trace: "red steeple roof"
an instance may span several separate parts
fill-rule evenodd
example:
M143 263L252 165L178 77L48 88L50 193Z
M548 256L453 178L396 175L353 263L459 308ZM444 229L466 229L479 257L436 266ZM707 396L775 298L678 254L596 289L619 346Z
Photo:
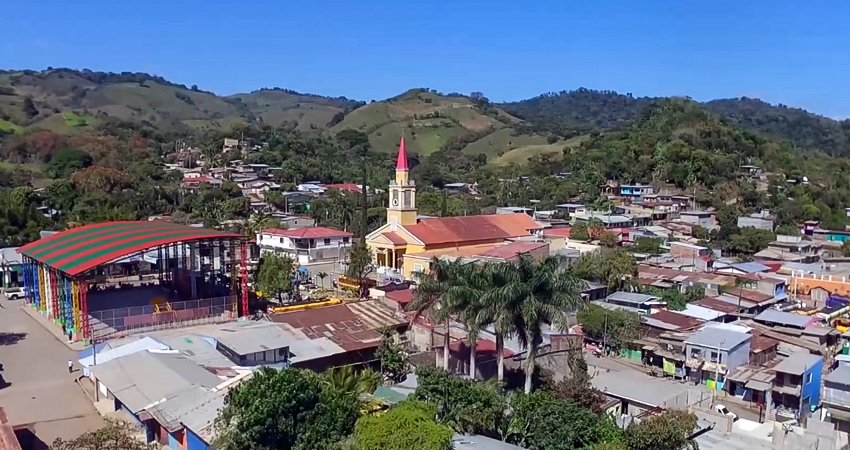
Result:
M397 163L396 170L409 170L408 163L407 155L406 153L404 137L401 137L399 148Z

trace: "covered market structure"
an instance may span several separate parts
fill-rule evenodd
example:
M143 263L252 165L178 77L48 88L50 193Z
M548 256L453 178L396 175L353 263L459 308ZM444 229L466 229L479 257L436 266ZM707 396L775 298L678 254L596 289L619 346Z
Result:
M158 221L123 221L99 223L69 229L20 247L18 251L23 255L24 283L28 303L61 327L71 340L87 340L133 329L198 320L202 317L248 314L247 262L247 242L243 235Z

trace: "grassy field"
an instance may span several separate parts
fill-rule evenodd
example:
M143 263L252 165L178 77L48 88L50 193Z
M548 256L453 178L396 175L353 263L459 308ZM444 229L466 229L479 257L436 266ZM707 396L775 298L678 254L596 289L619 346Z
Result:
M15 133L19 133L23 131L23 128L11 122L1 119L0 120L0 130L5 131L11 131Z
M483 153L490 159L494 159L498 157L500 153L506 153L516 148L529 145L540 145L546 143L546 138L541 136L532 136L528 135L512 136L513 129L505 128L496 131L476 141L469 144L464 148L463 153L470 155L477 155Z
M63 113L63 117L67 125L73 127L86 127L90 125L92 121L93 117L91 115L85 114L80 115L72 111L68 111Z
M552 154L556 156L560 155L562 151L565 147L577 147L587 137L583 136L579 136L568 140L562 140L552 144L548 144L526 145L515 148L490 161L493 165L506 165L511 163L520 164L524 163L530 158L534 156L546 154Z

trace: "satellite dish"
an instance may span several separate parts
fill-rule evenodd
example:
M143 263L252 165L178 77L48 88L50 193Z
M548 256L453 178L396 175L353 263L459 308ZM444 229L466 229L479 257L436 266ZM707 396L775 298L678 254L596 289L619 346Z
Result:
M808 178L804 176L803 178L803 182L808 182Z

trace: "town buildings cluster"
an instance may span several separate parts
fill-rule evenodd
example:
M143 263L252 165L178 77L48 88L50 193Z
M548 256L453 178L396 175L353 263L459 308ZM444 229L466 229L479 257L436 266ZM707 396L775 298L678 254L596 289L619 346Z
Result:
M598 228L614 235L618 246L629 247L651 238L659 251L634 253L639 268L634 286L686 292L697 285L705 294L676 311L649 289L617 291L590 281L582 294L590 306L638 314L642 326L636 336L614 347L583 329L581 323L567 330L548 330L544 344L554 352L566 341L577 341L599 353L648 370L647 381L652 373L694 385L740 407L756 411L759 421L789 423L805 428L809 421L830 423L837 432L850 433L850 262L838 250L850 234L843 230L822 230L812 221L801 225L800 236L779 236L748 263L724 256L720 250L700 243L695 230L718 228L714 211L694 209L692 197L642 184L610 186L610 197L618 202L610 211L599 212L568 199L549 212L526 207L498 208L491 214L455 217L423 217L417 212L417 185L410 175L404 140L400 142L395 177L388 187L387 222L364 237L377 270L367 299L285 307L260 319L141 330L116 335L81 354L79 361L97 393L144 428L148 439L176 449L208 449L214 438L213 420L229 389L250 377L256 367L298 367L316 370L374 362L382 330L391 329L410 352L428 354L450 339L451 369L475 378L490 378L494 373L495 335L485 330L478 336L476 373L469 373L466 328L452 321L448 327L413 318L407 307L416 295L414 273L427 271L433 258L473 261L512 261L524 254L538 259L561 254L568 265L585 254L600 251L599 235L577 240L572 231L578 226ZM315 226L300 206L332 189L359 192L362 186L353 184L327 185L307 182L281 194L291 199L285 211L274 211L282 226L259 230L254 241L259 251L289 255L300 268L335 267L346 261L354 240L351 232ZM282 187L273 180L276 167L238 163L230 167L198 171L182 169L184 189L193 190L228 180L236 183L258 212L269 208L263 196ZM600 376L593 383L604 391L617 415L634 416L659 408L687 408L693 405L669 390L635 387L640 380L617 380ZM5 287L17 285L21 254L7 249L0 253ZM775 230L769 211L739 218L738 226ZM526 350L516 341L506 342L504 356L518 368ZM475 185L450 184L452 192L474 192ZM406 396L416 386L393 386L393 395ZM743 166L742 176L759 178L761 169Z

